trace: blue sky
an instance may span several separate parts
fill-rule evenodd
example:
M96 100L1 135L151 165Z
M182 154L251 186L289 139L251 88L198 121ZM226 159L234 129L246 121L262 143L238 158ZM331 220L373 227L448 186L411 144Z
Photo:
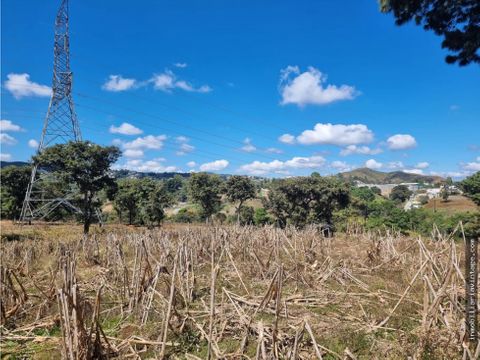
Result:
M207 171L272 176L311 174L314 170L324 175L363 166L384 171L402 170L420 173L464 176L480 169L480 73L478 65L463 67L445 64L440 38L413 25L396 27L392 16L379 13L376 0L334 1L156 1L70 0L71 67L74 73L74 98L83 138L103 144L118 144L125 154L115 167L144 171ZM1 61L2 113L1 153L4 160L27 160L36 150L49 100L53 54L53 23L59 1L7 0L2 2L2 57Z

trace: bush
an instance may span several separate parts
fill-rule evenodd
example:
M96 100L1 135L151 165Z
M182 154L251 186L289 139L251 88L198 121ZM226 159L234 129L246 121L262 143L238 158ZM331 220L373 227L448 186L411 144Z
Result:
M241 225L250 225L254 224L254 212L255 214L253 207L249 206L243 206L240 208L239 215L239 220Z
M272 219L269 215L265 208L257 208L255 211L254 217L254 221L255 225L263 225L270 224L272 223Z
M188 208L183 208L178 211L178 213L170 217L171 222L185 223L189 223L200 222L201 218L197 211L194 210L196 209Z

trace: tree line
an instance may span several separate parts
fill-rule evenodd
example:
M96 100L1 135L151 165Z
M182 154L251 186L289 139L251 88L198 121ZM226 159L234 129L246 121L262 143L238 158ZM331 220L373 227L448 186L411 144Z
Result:
M43 183L45 190L54 195L67 186L73 186L75 195L72 201L83 211L78 220L83 222L85 234L89 231L90 225L97 220L94 214L106 204L111 204L110 220L132 225L157 226L167 218L165 209L176 207L168 219L174 222L231 222L253 225L273 224L280 227L292 226L303 227L309 224L327 224L342 229L350 222L355 221L369 228L392 228L402 231L421 229L427 231L432 222L449 223L441 214L432 215L422 209L406 212L399 205L410 197L411 193L403 184L395 187L388 198L383 197L378 188L357 187L336 177L323 177L318 174L281 179L259 180L245 176L233 175L225 179L215 174L203 173L194 173L187 179L177 175L170 179L156 180L147 177L115 179L110 168L122 154L116 146L103 147L89 142L72 142L51 146L33 157L32 162L41 164L41 171L53 172L59 181ZM1 170L1 218L18 219L31 173L31 168L10 166ZM466 179L460 184L464 191L476 204L480 205L480 171ZM45 220L66 220L70 214L60 207ZM467 215L466 222L475 223L478 215ZM224 210L229 207L234 208L234 215L228 216ZM248 201L255 201L255 206L247 205Z

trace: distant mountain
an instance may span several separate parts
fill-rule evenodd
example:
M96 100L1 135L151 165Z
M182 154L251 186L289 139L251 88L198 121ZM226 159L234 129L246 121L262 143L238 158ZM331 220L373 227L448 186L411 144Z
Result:
M0 168L3 168L9 166L26 166L31 165L27 162L17 161L0 161Z
M359 181L371 184L387 184L412 183L438 183L444 180L442 177L413 174L400 171L388 172L383 172L377 171L367 168L360 168L347 172L339 173L338 176L343 179L351 181Z

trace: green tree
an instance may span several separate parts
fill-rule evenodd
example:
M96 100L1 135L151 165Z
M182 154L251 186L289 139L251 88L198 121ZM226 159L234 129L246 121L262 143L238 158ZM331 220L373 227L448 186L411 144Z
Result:
M427 0L380 0L381 10L388 13L392 12L396 20L395 21L397 25L402 25L412 20L418 25L422 25L425 30L432 30L436 35L443 36L442 48L447 48L452 53L446 56L446 63L457 63L461 66L467 65L471 63L480 63L480 2L477 0L463 0L449 1Z
M255 225L265 225L270 223L271 221L271 219L264 207L255 209L254 217L254 221Z
M142 189L141 194L143 195L140 201L140 220L143 225L151 226L158 225L165 217L164 208L172 204L172 198L171 196L162 182L156 181L149 179L142 179Z
M123 221L123 217L126 212L127 215L129 225L132 225L135 221L139 208L139 202L137 188L140 180L136 179L122 179L118 181L118 185L117 191L114 198L114 208L118 215L121 221Z
M84 233L87 234L93 220L95 208L100 205L96 196L99 191L113 185L114 180L110 175L110 166L117 161L121 154L120 150L114 146L103 147L88 141L81 142L72 142L54 145L45 149L39 154L33 157L34 163L41 163L43 168L51 172L56 173L63 182L73 184L76 186L81 197L79 204L82 211L82 218L84 229Z
M242 225L250 225L254 224L254 218L255 212L253 207L249 206L245 206L240 208L239 215L239 223Z
M443 201L446 202L448 201L450 193L449 190L448 185L444 185L441 190L440 195L441 196Z
M226 191L226 195L228 200L234 203L238 203L236 208L237 220L240 221L240 211L243 205L246 201L255 197L256 195L256 190L255 185L251 179L245 176L239 176L235 175L228 178L225 185Z
M324 222L331 223L334 210L346 207L350 201L349 188L347 184L335 178L328 178L317 176L284 179L277 181L272 188L264 204L270 211L275 218L278 225L283 227L288 223L298 227L302 227L310 222L319 223Z
M389 196L390 200L401 202L405 202L412 194L412 193L408 188L406 185L396 185L392 190Z
M202 208L202 215L204 219L208 221L211 216L219 210L221 203L221 179L218 175L203 173L193 173L189 180L188 185L189 193L192 200Z
M480 171L479 171L474 174L468 177L461 182L460 185L466 196L467 196L479 206L480 206Z
M376 195L374 190L365 186L363 187L353 187L351 190L351 205L356 209L362 214L364 218L368 218L368 207L369 203L375 200Z
M0 169L1 188L0 186L1 194L1 217L9 219L17 219L20 215L27 187L29 183L31 175L31 166L7 166L7 167Z
M118 189L114 201L114 207L122 221L125 213L128 215L128 224L140 224L150 226L157 225L165 218L164 208L170 205L173 201L172 196L167 190L166 183L146 177L141 179L122 179L118 181Z

